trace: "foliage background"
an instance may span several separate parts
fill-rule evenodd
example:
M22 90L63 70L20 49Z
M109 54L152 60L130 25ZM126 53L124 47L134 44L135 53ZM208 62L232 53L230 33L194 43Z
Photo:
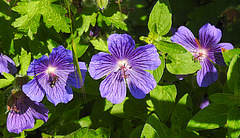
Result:
M239 49L240 45L239 37L240 27L240 0L158 0L124 0L118 4L113 0L109 0L107 6L101 11L94 0L15 0L8 1L0 0L0 51L14 60L19 71L18 75L24 76L31 61L44 55L48 55L52 48L62 45L74 51L79 61L84 61L88 65L92 56L100 51L108 51L106 39L112 33L129 33L139 46L151 43L155 44L159 51L162 62L161 66L155 71L151 71L159 85L142 100L135 99L128 91L126 99L122 103L114 105L100 96L99 85L102 80L93 80L87 73L84 89L74 89L74 99L66 104L58 104L56 107L45 98L42 102L49 110L49 120L45 123L37 119L35 127L20 134L9 133L6 128L6 104L14 79L6 75L0 77L0 136L5 137L78 137L162 137L237 137L240 133L239 91L235 89L239 83L239 56L233 56L240 53ZM170 27L187 26L198 37L198 31L205 23L210 23L221 29L223 34L221 42L231 42L236 49L224 52L224 59L231 68L215 65L219 74L218 80L207 88L199 88L196 82L195 73L200 68L199 63L192 62L192 56L180 46L169 41L172 34ZM198 107L206 96L210 100L210 105L202 110ZM176 78L175 74L190 74L181 81ZM97 37L89 36L90 31L97 32ZM95 25L100 26L100 32L96 31Z

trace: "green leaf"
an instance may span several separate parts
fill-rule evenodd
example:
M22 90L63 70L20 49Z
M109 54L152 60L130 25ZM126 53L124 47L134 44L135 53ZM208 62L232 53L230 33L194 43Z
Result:
M110 136L110 130L105 128L99 128L96 130L91 129L87 128L81 128L76 131L64 137L67 138L91 138L95 137L96 138L109 138Z
M132 138L140 138L141 137L141 133L143 129L143 127L145 126L141 125L137 127L131 132L131 133L129 137Z
M195 134L194 132L190 132L184 129L184 130L181 131L181 136L180 134L179 138L198 138L201 137L197 135L195 131Z
M154 110L156 113L160 118L160 120L164 122L165 121L168 119L174 107L175 103L175 99L177 94L177 90L174 84L165 84L161 85L157 85L155 89L154 89L150 92L150 96L154 106Z
M169 134L169 129L165 124L161 123L159 119L156 114L151 114L153 115L150 115L144 126L141 136L141 137L152 138L168 138Z
M81 127L91 127L89 126L93 123L92 122L90 118L90 116L86 116L86 117L81 118L78 122Z
M160 41L156 43L156 45L157 49L161 51L162 52L167 53L178 54L182 54L187 52L187 50L183 47L180 45L179 44L165 41Z
M235 138L239 137L240 133L240 111L237 107L236 109L232 108L231 108L228 113L227 120L227 124L228 132L230 136L230 137Z
M92 40L90 41L95 48L95 49L100 51L109 52L108 49L108 47L105 41L104 42L101 38L98 40Z
M186 127L186 126L188 122L192 117L192 100L190 96L191 95L185 94L178 102L178 103L175 107L172 113L171 118L171 122L172 124L171 129L177 133L180 133L181 130Z
M110 114L111 114L118 117L125 118L138 118L145 119L146 115L147 111L148 113L147 106L147 105L144 99L135 99L135 98L131 96L132 97L126 97L123 102L122 102L118 104L113 105L112 110L111 108Z
M59 45L57 42L51 39L48 39L47 41L47 45L48 49L50 52L51 53L53 48L60 46Z
M229 65L232 59L236 54L240 55L240 49L238 48L233 48L235 49L228 50L224 52L222 52L223 54L224 60L227 65Z
M235 55L232 60L229 67L227 74L227 82L229 87L234 93L234 95L240 96L240 72L239 74L240 66L240 59L239 55Z
M210 98L214 103L219 104L225 104L231 106L233 105L236 99L235 98L232 94L226 93L216 93L212 95L211 94Z
M13 76L10 74L3 72L3 76L7 79L0 79L0 88L4 88L4 87L8 86L13 83L14 79L15 79L14 76Z
M96 22L97 13L94 12L90 15L81 14L81 16L82 22L78 23L82 25L78 28L77 27L78 36L81 36L83 33L88 31L90 26L90 25L95 26Z
M29 129L25 129L24 131L32 131L40 127L44 124L44 121L40 119L37 119L35 124L33 128Z
M225 125L227 120L227 116L229 108L229 106L222 104L218 104L212 103L203 109L198 112L189 122L187 126L187 130L191 131L195 131L209 129L213 129L218 128Z
M159 36L162 36L168 33L171 27L172 22L171 17L172 19L172 15L169 8L170 8L166 1L164 4L164 2L158 1L153 8L150 15L148 24L148 28L150 32L154 32L158 33Z
M77 58L79 58L85 53L89 46L88 44L83 44L79 41L81 40L80 38L82 37L78 36L76 37L71 37L67 40L68 44L67 50L68 49L73 50L73 46L74 46L76 51L75 50L76 54L75 52Z
M121 13L122 12L117 11L117 12L113 14L113 15L109 17L102 15L102 20L104 20L107 26L110 26L111 24L114 25L118 30L119 28L126 31L128 30L126 23L123 21L128 18L127 17L126 15Z
M62 31L63 32L69 33L70 31L70 27L69 22L70 24L70 19L64 16L67 12L64 8L59 5L51 3L57 1L55 0L39 0L35 1L23 1L18 3L16 7L12 9L22 15L18 18L12 23L13 26L26 33L30 33L31 32L36 35L37 31L38 27L39 27L40 17L43 16L43 22L45 23L46 27L50 28L53 26L56 31L58 32Z
M21 69L20 69L19 73L23 76L27 74L27 71L31 61L31 53L27 53L27 51L23 48L21 48L21 55L19 56L19 60L21 65Z
M164 60L163 56L159 55L161 56L159 57L161 61L161 64L157 69L153 70L146 70L153 75L155 80L156 80L157 84L159 82L162 77L164 71L165 65L165 58Z
M189 52L182 54L168 54L167 58L172 61L168 62L167 60L166 66L169 72L173 74L180 74L178 75L190 74L194 73L202 68L201 67L201 66L199 62L195 62L193 59L193 57L191 53Z

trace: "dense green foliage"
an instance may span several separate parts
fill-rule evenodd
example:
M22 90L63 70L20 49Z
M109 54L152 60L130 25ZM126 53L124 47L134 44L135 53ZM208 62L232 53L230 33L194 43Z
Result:
M103 138L111 137L115 138L132 137L160 138L177 137L183 138L208 137L238 137L240 133L240 50L240 4L239 0L121 0L76 0L8 0L0 0L0 51L14 60L18 69L18 73L14 75L3 73L0 78L0 137L26 137L61 138L65 137L86 138L92 137ZM102 80L93 80L87 72L84 86L80 89L73 88L74 98L68 104L59 103L56 107L45 98L42 102L49 111L49 120L45 123L41 120L37 120L34 128L26 130L19 134L9 133L6 128L7 112L6 104L17 75L22 76L26 75L30 62L44 55L49 55L53 48L62 45L73 51L75 66L80 61L86 62L87 67L92 56L100 51L108 52L107 41L108 35L115 33L126 33L130 34L138 46L149 44L154 44L158 50L162 64L155 70L149 70L159 85L142 99L135 99L128 90L126 99L121 104L113 104L100 96L99 85ZM169 38L173 35L170 29L186 26L197 36L200 28L206 23L210 23L223 31L221 42L233 43L234 49L222 53L227 66L221 66L215 65L218 71L218 81L205 88L197 86L196 73L201 68L200 63L194 60L192 55L180 45L172 42ZM198 108L201 102L206 95L211 104L203 109ZM177 79L176 75L185 75L190 74L182 80ZM93 36L89 35L92 30Z

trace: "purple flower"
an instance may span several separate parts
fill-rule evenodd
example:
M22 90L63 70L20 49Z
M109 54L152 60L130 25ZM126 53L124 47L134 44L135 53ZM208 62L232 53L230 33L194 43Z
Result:
M111 34L108 39L108 48L111 55L107 53L101 52L93 56L89 65L89 72L91 77L95 79L99 79L107 75L107 77L101 82L100 87L100 92L102 97L105 98L111 102L115 104L120 103L125 99L126 95L126 82L131 93L135 98L139 99L144 98L147 93L148 93L156 87L156 82L153 76L149 73L143 70L152 70L156 69L161 63L157 50L154 45L150 44L143 46L138 47L134 50L135 46L135 42L129 35L125 34Z
M198 60L200 63L202 67L202 69L197 72L197 82L200 87L206 87L213 83L217 80L218 76L217 70L216 69L211 62L212 61L217 64L224 66L226 66L222 54L222 50L226 49L227 50L235 48L229 43L218 43L220 40L222 35L221 30L207 23L199 30L199 40L195 38L191 31L187 28L183 26L179 27L176 33L172 36L171 41L179 44L183 46L184 48L192 53L194 57L194 60Z
M4 72L8 73L13 74L17 72L17 67L16 69L14 61L7 56L1 53L0 54L0 72L3 76L2 72Z
M83 82L80 83L80 81L79 77L77 77L73 62L72 53L70 50L66 50L63 46L58 46L60 47L53 48L52 52L49 56L49 58L45 55L38 59L35 59L30 65L27 72L27 75L31 76L35 76L35 78L26 84L22 87L23 91L31 100L39 102L43 99L45 92L49 101L56 105L61 102L66 103L70 101L73 97L73 92L70 86L72 86L76 88L80 88L83 84ZM82 79L84 80L87 70L86 66L84 62L79 62L79 66L81 70Z
M19 133L26 129L30 129L34 127L35 121L35 119L34 118L43 120L45 123L48 119L48 110L43 104L36 102L31 101L22 91L13 91L12 95L9 97L7 107L9 112L7 120L7 128L9 132Z

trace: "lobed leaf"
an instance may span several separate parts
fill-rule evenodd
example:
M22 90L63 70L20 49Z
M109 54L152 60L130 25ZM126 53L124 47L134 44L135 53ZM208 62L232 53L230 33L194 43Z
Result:
M108 47L106 43L107 42L104 42L101 38L98 40L92 40L90 41L96 50L107 52L110 52L108 51Z
M64 16L67 12L64 8L59 5L55 4L51 4L56 0L39 0L35 1L25 1L19 2L17 6L12 9L22 15L18 18L11 24L19 30L26 33L31 37L32 37L32 35L37 33L37 30L39 26L40 18L42 15L43 17L43 22L47 25L45 26L49 28L54 27L54 29L58 32L63 31L61 32L69 33L70 31L70 19Z
M112 24L113 25L118 29L120 28L121 29L127 31L128 29L126 23L123 21L128 18L127 17L126 15L121 13L122 12L117 11L117 12L113 14L113 15L109 17L102 15L102 20L104 20L108 27L109 26Z
M3 72L3 76L7 79L0 79L0 88L4 88L4 87L8 86L13 83L14 79L15 79L14 76L13 76L10 74Z
M88 31L90 26L90 25L95 26L96 22L97 13L94 12L90 15L81 14L81 20L82 18L81 26L75 30L78 32L78 36L81 36L83 33Z
M19 56L19 60L21 65L21 69L20 69L19 73L23 76L27 74L27 71L31 61L31 53L27 53L27 51L23 48L21 48L21 55Z

